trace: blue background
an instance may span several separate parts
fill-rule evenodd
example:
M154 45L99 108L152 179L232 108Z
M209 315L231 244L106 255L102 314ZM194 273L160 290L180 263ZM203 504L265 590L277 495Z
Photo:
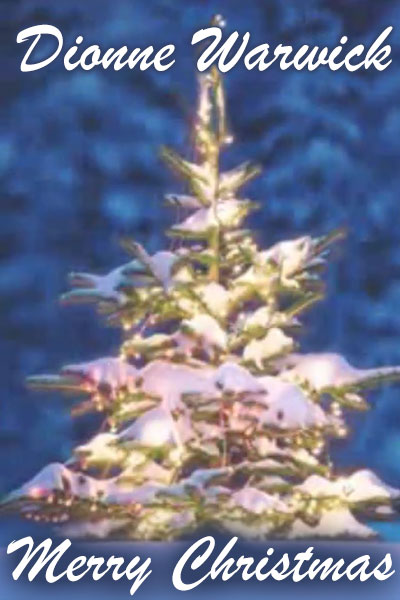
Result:
M88 557L92 555L107 558L111 555L124 558L126 564L136 556L141 557L141 563L150 556L152 572L133 597L137 600L176 600L180 599L203 600L211 597L220 600L240 600L247 598L254 600L263 600L277 597L281 600L305 599L310 600L320 600L321 596L326 600L349 599L375 600L379 596L383 600L397 600L400 583L400 574L398 570L387 580L381 582L372 577L367 582L349 581L344 578L334 582L317 578L313 581L307 580L295 583L289 579L281 581L267 580L259 582L253 578L247 581L241 579L242 570L230 580L223 582L220 577L213 581L209 579L192 590L183 593L175 589L172 582L172 574L179 559L190 546L184 542L171 542L167 546L162 543L129 543L75 543L66 553L55 569L55 574L62 573L73 558L82 555ZM69 600L73 594L74 600L130 600L129 591L132 583L125 578L113 582L109 574L95 582L88 573L80 582L69 582L64 579L52 584L46 582L42 573L32 582L27 581L26 572L22 574L18 581L13 581L11 574L25 553L24 548L6 557L0 549L0 591L7 593L2 597L20 600ZM346 566L355 559L366 554L370 555L370 572L383 558L387 552L391 553L394 568L400 563L400 545L330 542L313 545L313 559L317 558L322 561L331 556L335 562L343 558ZM254 566L264 557L270 543L260 544L238 543L228 555L236 559L241 555L254 558ZM220 540L208 561L195 571L190 571L188 562L182 573L182 582L189 583L198 580L208 571L227 541ZM293 567L293 556L308 549L309 543L288 543L282 542L273 544L274 553L270 564L271 568L286 551ZM300 570L305 573L307 565Z
M263 175L249 187L248 194L263 206L252 222L264 247L282 239L308 233L318 235L338 226L347 226L349 235L336 253L327 275L329 297L309 315L303 336L304 350L341 351L356 367L400 363L400 216L398 195L400 186L400 2L379 0L232 0L225 2L178 0L56 0L2 1L0 49L2 60L0 159L1 212L0 227L0 380L0 494L19 484L50 461L66 459L74 445L90 436L96 426L91 420L71 421L68 410L71 403L55 395L35 395L24 388L24 378L31 373L56 372L61 365L112 353L118 348L119 332L104 328L90 308L61 309L56 298L66 287L66 274L72 269L106 272L126 260L117 239L128 232L153 252L167 244L162 232L174 220L174 213L162 205L163 193L180 189L159 159L158 148L164 142L187 153L190 148L188 131L195 97L195 51L190 45L191 35L219 11L228 19L228 29L251 32L250 47L263 42L336 46L345 33L351 46L360 43L370 44L386 26L395 25L390 39L393 63L386 71L280 71L276 65L263 73L235 67L226 78L232 127L237 140L227 160L232 164L251 158L263 164ZM65 51L81 33L85 44L99 43L102 48L176 44L175 65L167 72L94 69L89 72L64 70L61 55L50 67L31 73L20 73L19 66L28 44L16 45L16 34L26 27L47 22L62 29ZM370 395L373 408L368 415L352 417L355 435L335 448L336 461L343 467L370 466L389 482L400 487L400 413L399 388L390 387Z

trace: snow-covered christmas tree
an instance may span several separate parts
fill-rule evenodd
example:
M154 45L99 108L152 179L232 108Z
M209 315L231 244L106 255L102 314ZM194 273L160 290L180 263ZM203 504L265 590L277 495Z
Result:
M3 508L18 512L28 519L58 524L67 536L118 536L134 539L167 539L179 537L207 526L248 538L331 537L372 538L376 533L365 524L366 517L393 517L400 491L389 487L368 469L345 475L337 473L329 457L330 440L347 436L346 410L366 410L365 390L387 380L399 379L400 367L361 370L351 366L342 356L330 353L300 354L296 340L302 313L324 296L320 278L331 243L341 236L339 232L316 238L306 236L281 242L261 251L242 223L255 204L239 197L239 189L258 173L258 168L247 163L220 173L220 153L233 142L226 125L224 89L217 69L199 76L199 98L193 133L195 157L194 163L165 148L164 159L188 185L188 195L168 194L165 200L178 210L181 219L167 233L175 239L174 249L150 254L136 241L126 240L122 243L133 259L104 276L77 272L71 275L72 289L62 298L66 303L95 302L108 323L123 328L124 336L119 355L64 367L59 375L31 377L30 384L38 389L60 389L82 398L71 410L75 417L95 410L104 416L102 431L74 451L70 461L50 465L4 500Z

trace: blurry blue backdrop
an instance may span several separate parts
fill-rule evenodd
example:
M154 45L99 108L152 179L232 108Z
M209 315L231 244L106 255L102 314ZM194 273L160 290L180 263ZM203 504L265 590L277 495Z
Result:
M393 63L386 71L351 72L320 69L313 73L282 71L275 67L261 73L236 67L226 77L232 127L237 139L230 155L232 163L249 158L263 163L264 173L247 192L263 205L252 222L264 247L282 238L308 233L320 234L340 225L347 226L349 233L327 274L329 295L324 303L310 313L303 338L305 349L341 351L358 367L400 362L400 222L398 192L400 185L400 1L391 0L231 0L227 1L185 0L2 0L0 50L2 58L2 122L0 145L1 217L0 221L1 381L0 422L0 493L25 480L49 461L66 459L73 445L91 434L91 423L70 420L68 402L55 395L36 395L24 389L24 378L29 374L56 371L62 364L89 359L116 349L119 332L104 328L90 308L61 309L56 298L66 287L65 278L71 268L104 272L126 260L117 239L128 232L154 252L164 244L163 231L174 217L162 204L163 192L180 189L160 162L157 149L163 142L184 151L189 148L188 130L195 92L194 50L190 45L191 35L217 12L225 14L229 29L251 32L252 42L335 45L344 33L352 43L370 43L388 25L396 26L391 38ZM27 26L49 22L62 30L66 48L81 34L87 44L98 43L104 48L176 44L176 64L166 73L104 70L66 72L60 57L50 67L31 73L21 73L18 66L28 46L15 44L16 34ZM336 460L344 466L370 465L393 484L400 485L400 389L393 386L371 395L373 409L368 415L353 417L354 436L336 448Z

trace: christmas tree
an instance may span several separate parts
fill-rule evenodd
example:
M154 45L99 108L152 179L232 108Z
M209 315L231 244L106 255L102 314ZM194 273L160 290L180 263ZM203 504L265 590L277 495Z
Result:
M72 290L63 296L64 303L94 302L108 323L123 328L124 336L119 355L64 367L58 375L30 377L29 384L38 389L59 389L81 398L71 411L75 416L97 411L104 416L102 430L74 452L66 464L53 463L5 499L2 506L32 520L58 524L66 535L144 539L172 539L208 526L248 538L329 537L372 538L376 533L365 524L366 518L391 518L400 492L386 485L369 469L345 475L336 472L330 458L330 440L348 435L344 411L367 409L364 390L400 376L400 367L357 370L338 354L299 354L296 339L302 313L323 297L323 285L320 278L331 244L341 236L340 230L317 238L306 236L278 243L261 251L242 222L257 205L239 197L239 190L260 171L248 163L221 173L220 154L233 141L227 129L224 88L217 69L199 76L198 104L193 131L195 157L192 163L169 149L162 150L167 164L188 184L188 194L167 194L167 203L178 209L179 219L169 232L175 248L150 255L137 241L122 240L132 260L103 276L79 272L71 275Z

